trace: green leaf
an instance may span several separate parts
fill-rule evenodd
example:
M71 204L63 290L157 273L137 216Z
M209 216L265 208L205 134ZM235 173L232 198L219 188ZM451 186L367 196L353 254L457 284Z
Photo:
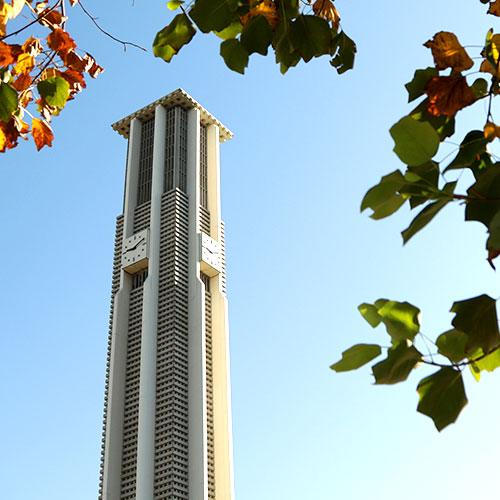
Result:
M329 63L337 69L338 74L341 74L353 68L354 65L355 55L357 51L356 45L352 39L351 39L342 31L333 38L331 45L331 54L333 57Z
M408 103L412 101L423 95L424 89L431 77L438 76L439 74L438 70L433 67L429 67L425 69L419 69L415 71L413 80L405 85L409 95Z
M249 54L256 52L262 55L267 55L268 47L271 42L273 34L269 23L265 17L261 15L251 18L244 27L242 31L240 40L242 45L245 47Z
M196 24L202 32L207 33L211 31L220 31L226 28L232 23L234 14L238 8L238 0L196 0L193 6L189 12L190 17Z
M290 25L290 42L295 49L302 57L306 63L313 58L329 53L331 38L331 33L329 25L327 21L314 15L306 15L300 14Z
M69 84L66 79L58 77L52 77L41 81L37 84L37 88L40 95L51 107L57 107L62 109L65 105L69 96Z
M292 19L296 17L299 13L299 0L282 0L278 3L279 15L281 19L287 21Z
M477 159L478 155L483 154L486 150L486 146L489 140L485 138L483 131L475 130L467 134L461 144L457 155L454 159L446 168L444 172L455 169L471 168Z
M419 402L417 411L430 417L439 431L455 421L463 408L467 403L461 372L449 367L444 367L437 372L421 380L417 388L419 395Z
M356 369L364 365L381 354L381 349L379 345L361 344L357 344L342 353L342 359L329 367L336 372L342 372Z
M407 184L400 190L401 194L408 195L411 209L412 209L429 200L436 198L436 192L439 192L438 186L439 174L439 164L434 161L429 161L419 166L413 167L408 167L404 177Z
M243 27L241 23L238 18L238 20L233 22L228 26L222 30L220 31L215 31L216 35L225 40L231 39L236 37L237 35L241 33Z
M397 170L387 175L382 177L380 183L368 190L363 199L361 205L361 212L370 207L374 212L369 216L376 220L386 217L397 211L407 199L398 192L405 183L404 177L400 171Z
M438 353L448 358L453 363L458 363L466 357L466 353L465 351L467 342L469 338L468 335L461 331L456 329L452 329L446 332L445 332L438 337L436 341L436 345L438 348Z
M281 73L284 74L291 67L296 66L301 59L301 55L295 50L290 41L289 26L287 21L282 20L275 29L272 42L275 49L276 62L280 63Z
M390 129L391 135L395 142L394 151L402 161L410 166L417 166L432 159L439 147L439 136L430 124L426 122L420 122L409 116L405 116Z
M469 366L471 373L474 377L477 382L481 381L480 380L480 374L481 370L478 367L473 361Z
M220 53L224 60L226 64L231 70L244 74L244 71L248 64L249 55L247 51L240 42L236 39L231 39L225 41L221 43L220 48Z
M489 250L500 250L500 211L499 210L492 218L488 226L489 236L486 243L486 248Z
M373 374L375 378L375 384L394 384L406 380L411 371L422 359L421 353L408 341L403 342L388 350L388 356L385 360L375 364L372 368Z
M500 345L500 334L498 326L498 321L496 309L496 301L487 295L483 295L473 298L455 302L450 310L456 314L451 324L457 329L467 334L469 338L466 347L466 353L471 354L481 348L483 352L488 353L492 350Z
M421 122L426 122L430 124L438 134L441 142L447 137L451 137L455 131L455 117L450 118L445 115L434 116L429 113L427 107L428 109L429 100L425 99L413 110L408 114L413 118Z
M169 63L173 56L178 53L181 47L190 42L196 32L194 27L187 16L183 13L176 16L170 24L157 33L153 43L153 52L156 57L159 57Z
M374 328L379 325L382 320L378 313L378 307L372 304L364 303L357 307L358 309L366 321Z
M387 301L378 306L378 314L386 327L387 331L391 337L392 344L395 345L405 340L413 341L420 328L420 309L407 302Z
M167 3L167 7L168 9L173 11L179 8L184 2L183 0L171 0Z
M475 97L478 99L485 97L488 93L488 84L486 80L482 78L477 78L472 85L471 88L474 93Z
M500 211L500 164L497 163L488 167L480 176L476 182L467 191L468 195L471 199L467 202L465 210L465 220L475 220L483 223L488 227L497 213Z
M475 364L480 371L487 370L485 371L491 372L495 370L496 368L500 367L500 349L496 349L491 353L483 358L475 361Z
M4 121L8 121L11 117L12 113L17 109L18 105L18 95L16 90L9 84L2 82L0 84L0 120Z
M405 245L418 231L419 231L423 228L436 216L438 212L448 204L453 198L441 200L428 204L413 220L410 225L406 230L402 231L403 241Z

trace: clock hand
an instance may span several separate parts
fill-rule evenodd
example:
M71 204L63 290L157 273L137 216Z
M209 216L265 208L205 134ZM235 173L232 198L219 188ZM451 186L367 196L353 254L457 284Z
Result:
M144 241L144 238L142 238L134 245L135 246L128 249L124 251L126 252L123 252L123 254L125 254L136 249L138 245Z

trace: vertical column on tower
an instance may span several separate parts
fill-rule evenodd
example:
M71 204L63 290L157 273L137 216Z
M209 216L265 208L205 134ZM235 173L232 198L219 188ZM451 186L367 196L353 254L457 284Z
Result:
M207 440L206 381L205 315L204 286L200 279L199 249L198 240L200 189L200 111L195 108L188 111L187 187L187 193L189 197L189 439L189 491L190 499L197 500L208 500L207 481Z
M211 310L212 376L214 381L212 398L213 416L215 487L217 500L234 500L234 491L232 449L232 425L230 393L229 339L228 328L228 311L225 287L224 225L221 219L220 178L220 152L219 127L213 124L207 127L207 199L210 216L210 236L218 241L223 265L221 272L212 277L210 281Z
M130 276L121 269L121 253L122 241L133 233L134 214L138 179L137 167L139 160L141 133L141 122L137 119L132 119L130 126L126 173L122 238L116 241L119 269L114 270L119 276L119 289L112 298L112 315L111 338L109 358L109 366L107 370L104 443L104 457L102 467L102 485L101 498L105 500L119 500L121 495L121 480L123 437L125 386L125 373L126 369L129 305L131 282Z
M144 284L140 373L139 408L137 462L137 490L136 500L154 500L155 434L156 374L159 272L161 201L163 190L165 156L166 112L164 106L158 105L155 110L155 118L150 226L148 276Z

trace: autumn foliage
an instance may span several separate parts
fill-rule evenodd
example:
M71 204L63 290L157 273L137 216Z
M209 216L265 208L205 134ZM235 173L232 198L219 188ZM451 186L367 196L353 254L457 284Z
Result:
M26 0L0 1L0 153L17 146L19 138L27 140L31 134L38 150L46 146L51 146L54 137L50 124L52 116L56 115L86 86L84 75L87 74L94 78L103 70L91 55L78 50L77 45L65 29L64 2L59 0L51 4L47 0L34 4ZM45 37L29 37L21 45L9 43L12 36L23 33L25 29L35 24L41 25L48 32ZM7 23L16 20L24 9L33 18L33 22L7 33ZM77 5L78 0L70 0L71 6Z

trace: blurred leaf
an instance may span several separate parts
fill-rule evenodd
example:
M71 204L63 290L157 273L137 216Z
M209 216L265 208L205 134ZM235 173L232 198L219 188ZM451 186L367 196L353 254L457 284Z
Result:
M243 28L242 23L238 20L233 22L228 26L222 30L220 31L215 32L217 36L218 36L223 39L226 40L234 38L239 34L240 34Z
M358 309L366 321L374 328L379 325L382 320L378 313L378 308L372 304L364 303L357 307Z
M390 129L391 135L395 142L394 152L398 155L401 160L411 166L418 166L432 159L436 152L439 146L439 136L430 124L426 122L420 122L409 116L405 116Z
M173 11L179 8L184 2L183 0L171 0L167 3L167 7L168 9Z
M153 51L155 56L161 58L169 63L173 56L178 53L181 47L190 42L196 32L188 17L184 14L177 14L170 24L157 33L153 43Z
M471 168L473 164L478 158L478 156L486 151L486 146L488 142L484 135L484 132L479 130L474 130L467 134L461 144L457 155L451 163L446 168L444 172L454 169Z
M408 102L412 101L423 95L424 89L431 77L438 76L439 73L437 69L433 67L429 67L425 69L417 69L414 75L413 80L405 85L409 95Z
M408 340L413 341L420 328L420 309L407 302L388 301L378 307L378 314L386 327L387 331L391 337L392 344L395 345L404 340Z
M467 403L461 372L449 367L444 367L437 372L421 380L417 388L420 397L417 411L430 417L439 431L455 421L463 408Z
M438 134L441 142L446 138L451 137L455 132L455 118L444 115L434 116L429 113L428 109L429 103L429 99L427 98L420 103L415 109L410 112L409 116L421 122L428 122Z
M329 367L336 372L342 372L356 369L364 365L381 354L381 349L379 345L363 344L357 344L342 353L342 359Z
M33 118L32 121L32 127L31 132L35 142L38 152L45 146L51 147L54 137L51 129L49 125L45 121Z
M478 179L467 191L469 198L465 210L465 220L475 220L483 223L488 227L495 216L500 210L500 164L494 164L487 168Z
M469 299L455 302L450 311L456 314L455 318L452 320L452 324L456 329L460 330L468 335L469 339L466 346L466 351L469 355L481 348L486 354L500 345L500 335L496 307L496 301L487 295L483 295Z
M374 212L369 216L374 219L380 219L389 216L400 208L407 199L397 192L401 189L405 182L403 175L399 170L397 170L381 178L379 184L368 190L362 201L361 208L361 212L370 207Z
M244 74L244 70L248 65L248 61L249 55L247 51L240 42L236 39L230 39L221 43L220 48L220 53L224 60L226 64L231 70Z
M413 219L408 228L401 233L403 237L403 243L406 244L414 235L428 224L442 208L444 208L452 199L446 199L437 201L428 205Z
M487 370L485 371L491 372L495 370L496 368L500 367L500 349L496 349L491 353L483 358L475 361L475 364L480 371Z
M476 95L468 85L465 76L452 75L450 76L442 76L432 77L427 84L425 88L425 93L429 96L428 109L429 113L434 116L444 115L452 118L460 110L476 102Z
M481 78L477 78L474 82L471 87L474 93L476 98L479 99L485 97L488 93L488 85L485 79Z
M238 8L238 0L196 0L193 7L190 9L189 14L191 18L196 24L202 32L207 33L211 31L220 31L226 28L232 23L234 14Z
M15 89L8 83L0 82L0 120L7 121L10 119L12 113L17 109L18 103L18 95Z
M453 72L460 72L472 68L473 62L465 50L459 42L455 34L450 32L442 31L434 35L433 39L426 42L424 46L431 49L437 70L442 70L449 67L452 68Z
M240 41L243 46L247 50L249 55L256 52L262 55L267 55L268 47L271 42L273 34L269 23L264 16L259 15L250 19L242 29Z
M58 77L52 77L40 81L37 85L37 88L40 95L51 107L57 107L62 109L65 105L69 96L69 84L66 79Z
M357 51L356 45L353 40L346 35L344 31L343 31L334 36L331 45L331 54L333 57L329 63L337 69L338 74L341 74L353 68L354 66L355 55Z
M446 332L445 332L438 337L436 341L436 345L438 348L438 353L448 358L453 363L458 363L466 357L466 345L469 338L467 334L456 329L452 329Z
M402 342L388 350L388 357L383 361L376 364L372 367L373 374L375 378L375 384L394 384L405 380L411 371L422 359L421 353L409 342Z
M331 33L329 25L327 21L318 17L309 15L304 15L300 14L290 25L290 39L291 43L295 49L302 57L305 62L310 61L313 57L317 57L329 53L331 38Z

